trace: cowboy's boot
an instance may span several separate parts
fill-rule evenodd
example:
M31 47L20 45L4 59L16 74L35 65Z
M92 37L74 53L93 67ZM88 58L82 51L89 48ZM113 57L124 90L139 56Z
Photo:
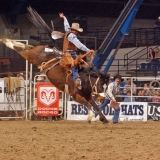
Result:
M81 80L82 79L78 78L77 79L75 82L76 87L80 90L82 89Z

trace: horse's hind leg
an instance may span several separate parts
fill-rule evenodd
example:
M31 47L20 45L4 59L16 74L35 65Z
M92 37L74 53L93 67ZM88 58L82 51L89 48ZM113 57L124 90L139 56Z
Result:
M98 113L100 117L100 121L102 121L105 125L105 123L109 123L109 122L106 118L102 113L93 99L93 98L92 96L89 100L90 104L93 106L94 110Z

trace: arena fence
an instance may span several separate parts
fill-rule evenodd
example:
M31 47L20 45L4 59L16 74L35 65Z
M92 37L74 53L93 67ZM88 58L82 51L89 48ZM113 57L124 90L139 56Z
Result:
M64 111L66 110L66 99L65 101L66 94L63 92L54 87L54 85L50 83L46 76L47 75L41 74L40 75L36 75L34 78L33 85L33 104L34 105L30 106L30 120L32 116L33 115L37 117L38 116L46 116L50 118L50 117L55 116L57 117L58 116L64 115ZM57 109L58 107L58 111L57 113ZM55 91L58 90L57 92Z
M121 91L119 95L117 95L117 100L120 104L120 120L123 121L145 121L150 120L159 121L160 119L160 77L123 77L124 81L120 83L122 84L121 85L120 89ZM67 100L67 120L86 120L88 116L88 111L86 107L85 106L71 100ZM114 110L108 104L102 111L106 118L110 120L112 119L114 112ZM125 87L124 87L126 83L128 78L131 78L131 86L127 89L131 91L131 95L127 96L124 92ZM134 91L131 88L133 87L133 83L135 84L134 88L137 92L133 94ZM124 100L126 97L130 99L128 102ZM146 95L148 90L151 94ZM146 83L148 86L147 90L146 87ZM139 94L140 90L143 93ZM98 119L100 117L97 117L97 121Z
M9 58L13 63L13 66L12 66L3 72L3 74L1 70L1 75L3 75L3 78L1 79L2 85L6 85L8 86L4 86L4 89L0 90L3 92L0 94L4 96L3 101L1 98L1 105L0 109L2 114L1 115L0 119L7 118L11 118L9 119L15 118L19 118L28 119L28 104L31 104L31 100L28 101L29 97L28 91L31 91L31 89L27 88L32 86L29 84L31 79L32 79L32 64L29 65L27 60L26 62L25 60L25 66L26 72L25 70L25 75L24 79L19 80L19 77L17 77L16 72L18 75L18 71L16 70L20 70L21 65L19 68L14 68L19 65L15 65L14 63L18 64L17 63L16 60L18 60L19 64L23 64L21 60L22 57L16 53L12 50L8 48L3 44L1 38L0 41L0 56L1 60L6 59L4 58ZM14 40L23 43L28 44L28 40ZM17 81L21 81L18 83L22 84L20 86L16 88L16 85L15 85ZM9 91L5 89L8 87L8 88L12 87L14 89L10 92L7 92ZM4 74L8 75L8 77L5 77ZM5 63L1 63L1 67L3 64ZM22 73L22 71L19 71L19 73ZM12 76L9 76L9 74L11 75L12 73ZM28 82L28 85L24 85L27 84ZM7 82L6 81L8 81L8 85ZM21 114L19 113L20 111L21 113ZM30 68L30 72L29 71ZM29 74L30 73L30 77ZM9 111L9 115L8 113ZM23 115L22 113L23 111Z

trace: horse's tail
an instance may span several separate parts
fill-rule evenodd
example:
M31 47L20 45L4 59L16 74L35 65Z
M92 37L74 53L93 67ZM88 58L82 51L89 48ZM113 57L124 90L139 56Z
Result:
M27 15L30 21L37 27L48 34L48 35L51 39L51 34L53 30L49 27L39 14L35 11L36 10L30 7L27 8L27 9L29 13L27 13Z

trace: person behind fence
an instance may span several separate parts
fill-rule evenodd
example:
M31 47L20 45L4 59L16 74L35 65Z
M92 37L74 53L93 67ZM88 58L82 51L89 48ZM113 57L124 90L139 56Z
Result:
M144 83L144 88L143 88L145 92L145 96L151 96L151 92L149 87L149 83ZM149 97L147 97L148 101L151 101L151 98Z
M159 61L156 57L156 55L155 51L151 48L149 48L149 50L148 57L149 57L151 61L149 62L152 66L152 69L154 70L154 74L156 77L157 72L157 68Z
M140 102L150 102L150 101L145 95L145 91L146 90L143 89L139 90L137 95L139 96L135 98L135 101Z
M155 30L155 37L156 43L158 43L159 45L160 41L160 15L155 22L154 24Z
M148 57L151 61L155 59L156 57L155 51L151 48L149 48L148 53Z
M132 97L131 99L131 91L127 91L127 97L124 98L124 102L135 102L135 97Z
M98 105L98 106L101 111L104 110L105 106L108 106L109 103L111 108L112 106L114 110L113 120L113 123L118 123L120 110L119 103L117 103L116 99L116 95L119 94L120 90L120 84L122 77L121 79L121 75L118 75L118 74L114 76L114 81L109 84L107 89L106 92L106 96L104 101L103 104ZM98 115L97 111L96 113L95 111L95 117L99 116Z
M160 28L160 15L155 22L154 27L156 28Z
M155 52L155 57L156 59L160 59L160 50L157 46L154 50Z
M132 82L131 83L131 78L129 78L128 77L127 82L124 86L124 87L123 91L126 96L127 92L128 91L132 91L130 92L134 95L136 95L136 84Z
M70 26L67 19L64 15L63 13L59 13L59 16L64 19L64 27L66 32L64 38L63 51L65 52L69 52L71 55L73 59L75 59L77 55L77 49L79 49L88 53L92 53L95 51L88 49L90 48L87 48L84 44L83 45L77 37L77 35L79 32L83 32L83 31L82 27L81 29L78 23L72 23L72 24L71 28ZM80 78L78 74L78 68L76 66L72 65L72 72L74 81L77 88L81 90L82 89L81 82Z
M139 91L138 89L137 96L136 98L135 96L135 101L140 102L142 101L142 96L141 98L142 94L142 89L140 89Z
M157 103L159 103L160 101L159 92L158 91L154 91L153 94L152 102Z

